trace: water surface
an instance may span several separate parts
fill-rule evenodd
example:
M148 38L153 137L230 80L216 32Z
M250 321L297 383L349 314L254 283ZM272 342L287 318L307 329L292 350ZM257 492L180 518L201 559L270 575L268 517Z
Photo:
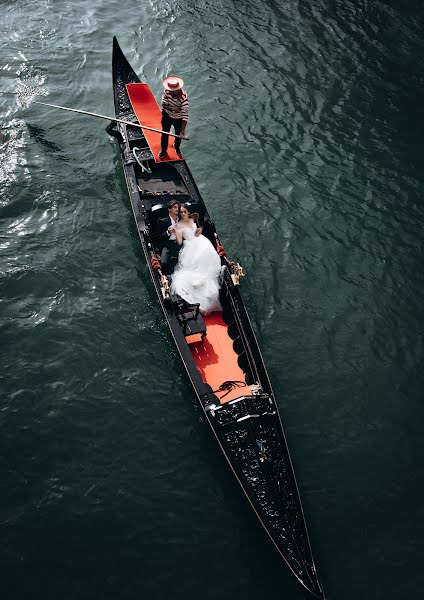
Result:
M181 73L192 104L185 155L229 255L240 260L248 273L241 289L276 392L297 476L316 560L329 598L402 600L422 594L423 388L424 340L422 109L424 76L423 7L417 0L403 7L393 2L198 1L103 2L18 0L2 3L0 131L1 451L0 511L2 586L6 598L86 599L244 598L248 600L278 596L295 600L302 596L247 507L201 415L161 317L137 241L117 149L104 132L104 122L33 105L36 99L107 114L112 112L111 39L115 34L132 65L160 99L162 76Z

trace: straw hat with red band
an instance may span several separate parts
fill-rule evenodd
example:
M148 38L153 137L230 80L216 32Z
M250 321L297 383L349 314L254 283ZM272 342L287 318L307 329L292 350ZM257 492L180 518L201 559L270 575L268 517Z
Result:
M183 88L184 82L182 78L177 76L167 76L162 82L162 84L165 89L166 90L171 91L175 91L179 90Z

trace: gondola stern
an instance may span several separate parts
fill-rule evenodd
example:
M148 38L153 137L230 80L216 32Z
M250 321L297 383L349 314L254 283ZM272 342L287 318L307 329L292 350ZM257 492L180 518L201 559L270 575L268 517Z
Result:
M121 48L118 41L116 36L113 36L112 53L112 63L116 60L118 56L126 58L125 57Z
M116 36L113 36L112 53L112 63L113 65L120 64L126 64L130 66L128 60L127 59L120 46Z
M120 46L116 37L117 36L113 36L112 59L112 72L113 88L115 112L116 116L130 112L132 109L128 96L126 85L129 83L140 83L140 80L136 73L129 63Z

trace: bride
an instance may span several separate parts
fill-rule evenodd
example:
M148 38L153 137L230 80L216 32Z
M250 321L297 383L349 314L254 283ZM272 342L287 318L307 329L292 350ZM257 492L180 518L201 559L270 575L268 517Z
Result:
M219 287L218 279L221 268L221 260L210 241L200 233L202 228L198 228L194 219L190 217L187 206L183 204L180 208L180 220L174 228L177 242L184 245L179 253L178 262L172 276L171 293L178 295L190 304L200 303L200 310L203 315L222 310L219 300Z

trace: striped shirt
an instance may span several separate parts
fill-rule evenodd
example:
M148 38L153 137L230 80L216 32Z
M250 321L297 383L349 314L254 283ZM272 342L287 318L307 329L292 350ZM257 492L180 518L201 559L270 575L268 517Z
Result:
M183 90L181 96L172 96L170 91L165 90L162 97L162 109L173 119L182 119L188 122L189 102L187 93Z

